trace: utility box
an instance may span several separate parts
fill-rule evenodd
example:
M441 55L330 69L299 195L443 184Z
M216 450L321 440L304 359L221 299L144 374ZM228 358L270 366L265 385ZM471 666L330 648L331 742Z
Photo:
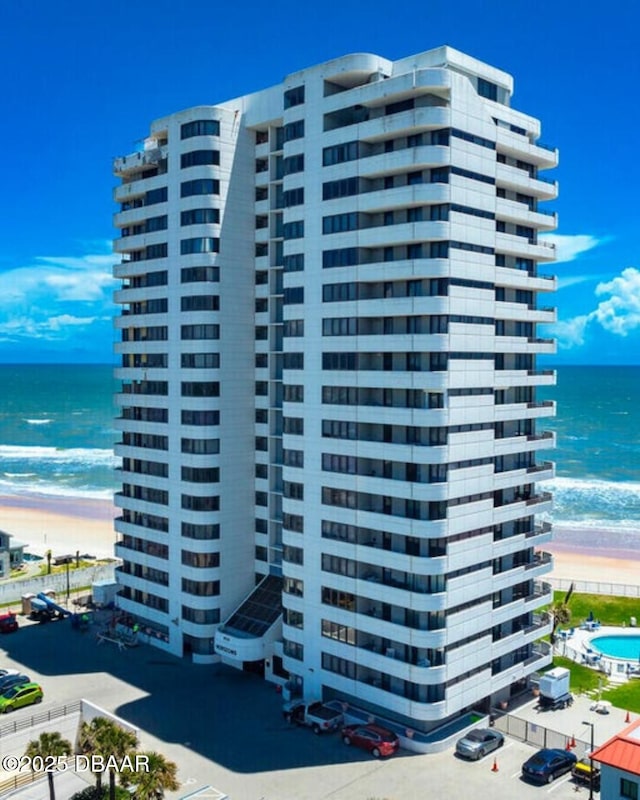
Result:
M32 601L35 597L35 594L31 593L24 593L21 598L22 614L27 616L31 613L32 609Z
M540 695L551 700L555 700L569 694L570 671L566 668L556 667L540 676L539 681L539 685Z
M92 596L93 604L98 608L104 608L112 606L115 600L118 588L118 584L114 581L105 580L92 583Z

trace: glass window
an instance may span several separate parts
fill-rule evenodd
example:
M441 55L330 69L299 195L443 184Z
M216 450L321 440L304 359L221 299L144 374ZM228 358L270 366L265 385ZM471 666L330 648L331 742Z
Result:
M219 151L215 150L197 150L181 154L181 168L187 168L192 166L215 165L219 165L220 161L219 156Z
M220 132L220 122L217 120L195 120L181 125L181 139L186 139L194 136L207 135L213 135L218 136Z

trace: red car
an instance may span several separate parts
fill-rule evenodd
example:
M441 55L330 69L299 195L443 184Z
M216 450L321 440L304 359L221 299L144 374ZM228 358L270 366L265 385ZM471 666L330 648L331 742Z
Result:
M378 758L382 756L390 756L398 750L399 742L398 737L392 732L382 727L372 724L366 725L352 725L343 728L341 733L343 742L347 745L354 745L362 748L372 753L374 757Z
M18 624L17 619L15 614L11 613L8 613L0 615L0 633L9 633L18 630Z

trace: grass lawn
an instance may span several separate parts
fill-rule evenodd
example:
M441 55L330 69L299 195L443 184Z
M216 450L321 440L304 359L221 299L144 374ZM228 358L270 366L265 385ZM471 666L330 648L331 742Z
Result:
M577 694L583 694L590 691L597 691L601 684L605 685L608 682L606 676L586 666L578 664L571 660L560 656L554 656L553 663L550 668L561 667L569 669L571 673L570 682L570 687L571 691Z
M571 620L570 625L577 627L592 614L594 619L599 620L602 624L620 626L624 624L629 625L631 616L640 620L640 598L633 598L574 593L571 597L568 604L571 611ZM554 596L554 603L561 603L564 599L566 593L562 591L555 591Z
M616 707L631 712L640 714L640 680L634 679L613 688L603 691L602 699L609 701Z

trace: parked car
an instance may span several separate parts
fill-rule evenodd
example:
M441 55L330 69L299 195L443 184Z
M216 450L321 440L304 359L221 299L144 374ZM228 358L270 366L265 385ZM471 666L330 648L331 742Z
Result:
M457 741L455 751L457 755L473 760L477 760L485 756L489 753L501 747L504 743L504 737L502 733L492 728L478 728L470 731Z
M372 724L365 725L352 725L344 727L341 734L343 742L347 745L353 745L369 751L374 757L389 756L396 752L399 746L399 741L396 734L382 727Z
M0 696L0 713L6 713L25 706L42 702L43 692L40 686L36 683L27 683L13 686Z
M31 681L30 677L24 674L19 674L13 675L8 675L0 676L0 694L4 693L8 689L15 685L25 684Z
M14 632L18 630L18 623L16 615L12 613L0 614L0 633L9 633Z
M577 761L576 755L569 751L558 749L541 749L527 760L522 766L522 776L526 779L539 783L550 783L556 778L572 770Z

